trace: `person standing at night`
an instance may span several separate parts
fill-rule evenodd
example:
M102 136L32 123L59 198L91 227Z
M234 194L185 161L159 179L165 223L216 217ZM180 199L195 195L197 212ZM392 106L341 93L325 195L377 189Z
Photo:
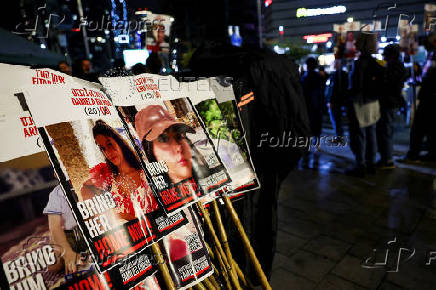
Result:
M320 73L316 71L318 64L317 60L313 57L309 57L306 61L307 69L306 73L303 75L302 79L303 93L305 98L309 117L311 132L313 136L319 139L322 129L322 117L324 109L324 98L325 80Z
M436 115L434 111L436 104L436 32L432 32L428 38L428 58L427 63L424 69L424 75L422 79L422 84L418 96L419 103L415 114L410 134L410 145L409 150L405 158L400 161L405 162L418 162L422 160L431 162L436 160L436 128L434 125L436 121ZM424 138L427 137L428 154L426 156L420 157L420 153L424 148Z
M343 70L342 63L341 59L335 59L335 72L331 75L330 79L330 83L327 104L329 108L330 114L330 118L333 126L335 130L336 137L336 142L341 142L345 141L339 139L343 137L344 133L342 125L342 107L345 106L346 96L347 98L348 82L348 76L347 72Z
M393 138L394 126L393 126L396 110L405 103L404 99L402 96L402 91L407 74L403 64L400 60L400 47L396 44L391 44L385 47L383 55L386 62L386 68L384 82L384 89L383 94L380 98L380 119L377 123L377 142L381 158L377 165L378 168L385 169L390 169L394 168L393 157Z
M351 76L349 113L350 125L350 145L356 160L356 164L354 168L346 171L347 174L359 177L364 177L366 173L375 173L375 167L377 147L376 140L376 124L380 113L378 100L382 93L384 73L384 68L370 55L376 53L376 37L372 34L361 33L356 42L356 47L360 54L359 58L355 62Z

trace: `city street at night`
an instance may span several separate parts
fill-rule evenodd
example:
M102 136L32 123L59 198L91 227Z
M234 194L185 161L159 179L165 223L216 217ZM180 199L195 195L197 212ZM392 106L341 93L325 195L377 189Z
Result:
M344 0L340 1L262 0L18 0L0 8L0 272L0 290L207 290L370 290L436 290L436 0Z

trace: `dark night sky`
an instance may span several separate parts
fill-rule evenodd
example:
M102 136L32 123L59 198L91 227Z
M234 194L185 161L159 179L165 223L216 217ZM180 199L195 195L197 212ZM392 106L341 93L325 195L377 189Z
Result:
M199 46L202 42L211 40L221 42L228 42L227 29L228 25L236 25L240 26L241 35L244 37L245 44L252 43L257 43L256 22L256 0L239 0L237 1L227 0L125 0L130 16L139 8L146 8L154 13L161 14L169 14L175 18L173 25L173 31L180 39L189 40L195 46ZM10 31L14 30L15 26L22 21L22 13L20 13L19 1L7 1L9 7L1 10L0 26ZM22 0L26 5L28 16L35 16L36 8L48 3L47 7L51 7L59 10L65 3L75 13L76 0ZM111 0L82 0L85 10L89 20L96 19L100 19L105 10L111 10Z

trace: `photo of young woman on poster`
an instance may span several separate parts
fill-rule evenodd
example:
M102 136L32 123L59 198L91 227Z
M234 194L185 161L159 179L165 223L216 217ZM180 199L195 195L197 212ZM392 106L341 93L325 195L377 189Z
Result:
M134 136L135 141L141 149L142 156L146 162L145 166L150 175L157 195L156 199L167 213L174 212L208 195L215 196L215 192L231 181L224 166L219 159L210 140L187 98L180 98L172 100L156 101L146 105L124 106L117 107Z
M166 184L177 183L192 177L192 149L185 133L195 133L194 129L184 123L175 121L168 111L157 105L150 105L138 112L135 117L135 122L136 130L139 136L148 161L151 162L164 162L168 168L168 172L164 176Z
M157 209L158 206L147 183L146 178L139 161L132 148L129 147L124 139L111 127L101 120L97 120L92 130L95 143L99 148L106 161L90 169L90 178L84 182L81 190L82 198L87 199L91 198L97 193L103 191L110 191L116 204L115 211L120 219L128 221L137 218L135 210L142 210L143 213L148 213Z

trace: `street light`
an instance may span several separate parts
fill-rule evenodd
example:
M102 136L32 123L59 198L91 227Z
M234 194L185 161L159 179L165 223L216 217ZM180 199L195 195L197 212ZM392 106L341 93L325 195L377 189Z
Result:
M350 23L354 22L354 18L352 17L348 17L347 20L348 23Z

